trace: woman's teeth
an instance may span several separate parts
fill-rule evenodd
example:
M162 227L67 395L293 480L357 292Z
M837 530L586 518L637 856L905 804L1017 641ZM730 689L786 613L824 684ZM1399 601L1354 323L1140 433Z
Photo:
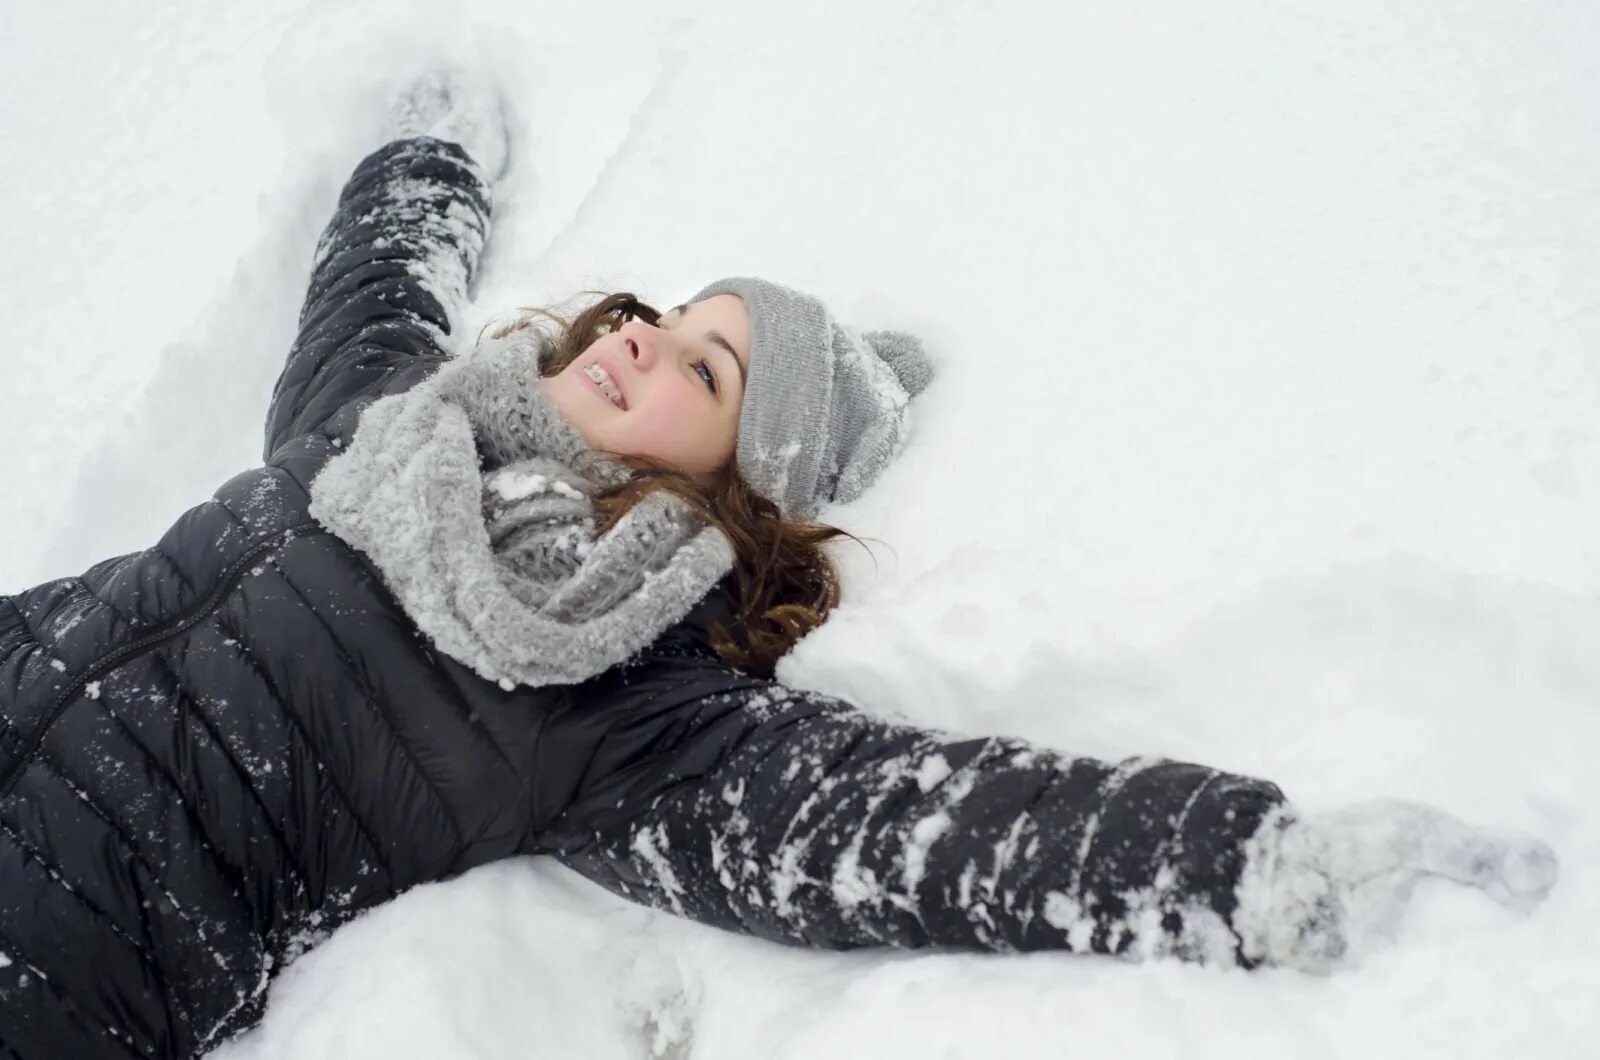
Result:
M591 363L583 367L582 371L603 391L610 401L620 409L625 408L620 391L602 366L597 363Z

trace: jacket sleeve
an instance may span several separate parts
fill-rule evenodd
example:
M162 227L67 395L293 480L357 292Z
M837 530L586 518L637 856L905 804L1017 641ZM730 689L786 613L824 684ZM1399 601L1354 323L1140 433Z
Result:
M879 720L835 699L750 679L726 670L715 693L705 678L633 677L631 689L660 687L619 718L593 758L581 791L547 835L545 844L574 869L620 895L710 924L784 942L839 948L878 944L997 950L1064 949L1243 963L1231 921L1246 842L1283 797L1273 784L1158 758L1134 758L1115 764L1064 755L1016 739L959 737Z
M385 393L397 368L419 357L442 358L441 339L451 331L451 316L464 301L489 229L489 188L459 146L427 137L388 143L361 162L342 191L336 211L319 242L297 337L273 393L266 423L265 451L268 458L283 442L316 429L351 400Z

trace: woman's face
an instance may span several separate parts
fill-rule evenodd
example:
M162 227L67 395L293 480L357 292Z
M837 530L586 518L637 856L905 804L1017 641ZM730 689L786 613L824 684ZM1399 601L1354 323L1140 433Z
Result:
M703 475L720 469L733 458L750 354L750 320L741 297L725 293L671 310L654 326L635 319L592 343L560 373L540 381L553 404L592 449L621 455L653 457L693 475Z

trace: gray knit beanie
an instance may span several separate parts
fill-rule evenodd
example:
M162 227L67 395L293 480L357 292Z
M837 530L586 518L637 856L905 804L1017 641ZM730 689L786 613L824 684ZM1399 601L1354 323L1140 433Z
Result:
M722 294L740 295L751 318L751 358L737 437L737 467L751 487L778 505L785 518L812 519L826 502L849 502L861 494L899 453L908 430L908 401L927 386L933 370L917 338L895 331L856 332L834 320L824 303L814 297L758 278L736 277L715 281L693 296L691 303Z

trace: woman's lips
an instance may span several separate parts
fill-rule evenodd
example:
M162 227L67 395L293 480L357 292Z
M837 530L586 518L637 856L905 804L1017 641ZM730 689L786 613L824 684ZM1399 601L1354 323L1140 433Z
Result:
M604 365L598 362L592 362L583 367L581 371L604 397L621 410L627 410L627 403L620 386L616 383L615 378Z

